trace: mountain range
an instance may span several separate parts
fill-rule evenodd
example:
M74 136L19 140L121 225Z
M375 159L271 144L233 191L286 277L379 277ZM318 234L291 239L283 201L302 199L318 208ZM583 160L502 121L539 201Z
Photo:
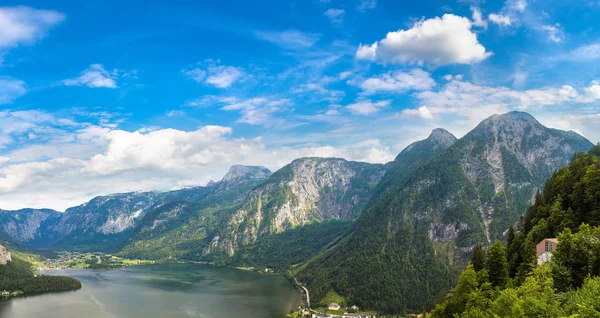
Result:
M384 165L355 162L334 158L300 158L272 173L264 167L233 166L223 179L203 186L165 192L137 192L102 196L62 213L46 209L0 210L0 231L26 245L39 248L117 252L124 256L162 260L212 261L220 264L266 266L288 269L310 290L313 302L317 303L332 293L342 295L349 303L384 312L401 313L431 308L437 298L452 287L476 243L486 245L504 238L506 230L522 216L536 193L556 169L568 164L575 153L588 150L593 144L577 133L546 128L527 113L513 112L489 117L459 140L443 129L435 129L428 138L409 145L391 162Z

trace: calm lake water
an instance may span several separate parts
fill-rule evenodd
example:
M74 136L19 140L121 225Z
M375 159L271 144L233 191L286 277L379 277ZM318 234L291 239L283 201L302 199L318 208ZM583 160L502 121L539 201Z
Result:
M267 275L227 268L188 264L162 264L131 267L122 269L105 271L79 270L60 270L43 272L50 275L67 275L79 279L83 284L83 288L79 291L46 294L35 296L17 298L6 301L0 301L0 317L84 317L88 318L105 317L239 317L282 318L291 309L298 308L301 296L283 276Z

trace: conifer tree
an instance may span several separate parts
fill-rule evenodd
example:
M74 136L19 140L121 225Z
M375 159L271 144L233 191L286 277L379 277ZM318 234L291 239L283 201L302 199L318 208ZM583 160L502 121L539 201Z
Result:
M485 268L485 253L482 248L479 244L477 244L473 252L471 264L473 265L473 269L477 272Z
M491 282L492 286L501 288L505 287L508 280L508 265L505 252L505 248L501 242L497 240L489 249L487 254L486 269L489 275L489 281Z

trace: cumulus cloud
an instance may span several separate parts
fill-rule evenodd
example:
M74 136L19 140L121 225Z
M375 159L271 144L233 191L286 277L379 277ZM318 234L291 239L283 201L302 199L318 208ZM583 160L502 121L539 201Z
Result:
M408 72L398 71L389 73L374 77L369 78L362 82L360 86L367 94L382 92L397 93L401 93L410 90L425 90L430 89L435 86L435 82L431 77L429 73L419 69L414 69Z
M0 104L7 104L13 102L17 98L25 94L26 92L25 84L22 80L6 79L0 78Z
M65 20L65 15L59 12L51 10L40 10L24 6L19 6L15 7L0 7L0 50L17 46L21 44L30 44L44 37L50 28Z
M346 108L348 111L355 115L370 115L378 112L383 108L387 107L391 104L391 100L386 100L374 102L374 101L368 99L366 100L359 100L354 103L347 105Z
M377 54L378 44L376 41L374 44L368 45L359 44L359 46L355 55L357 59L362 60L366 60L375 61L377 57Z
M118 75L118 71L109 72L105 69L103 65L99 64L92 64L88 69L84 70L80 76L76 78L63 80L63 84L67 86L85 86L93 88L118 88L115 78L116 79Z
M339 24L343 23L343 18L346 10L334 8L330 8L324 12L324 15L328 17L333 24Z
M385 63L418 64L418 65L429 64L437 66L451 64L470 64L482 61L491 55L478 41L477 34L471 31L472 25L470 19L450 14L445 14L440 18L438 17L417 22L409 30L400 30L393 32L389 32L385 38L370 45L360 45L356 53L356 58L372 60L378 59Z
M289 49L306 49L311 47L322 37L318 34L312 33L307 33L301 32L297 30L285 30L283 31L253 31L256 37L261 40L267 41L282 47Z
M220 88L229 88L235 83L245 81L249 76L243 68L231 66L220 65L218 59L217 61L207 60L203 63L199 63L206 65L202 68L194 68L182 71L185 75L197 82L211 85Z

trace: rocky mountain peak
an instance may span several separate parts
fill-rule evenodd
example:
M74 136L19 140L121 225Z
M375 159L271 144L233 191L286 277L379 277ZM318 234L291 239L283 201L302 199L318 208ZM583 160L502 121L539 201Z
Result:
M513 111L505 114L496 114L489 117L480 123L473 131L473 132L487 135L492 134L496 136L501 135L514 136L539 135L543 133L546 128L531 115L524 112Z
M424 155L428 157L432 155L435 152L446 149L451 146L457 141L456 137L446 130L442 128L435 128L431 133L428 138L414 142L408 146L396 157L395 161L401 160L402 158L415 156L416 155ZM410 158L409 161L414 159L415 158Z
M265 178L272 174L270 170L264 167L258 166L253 166L233 165L229 170L225 176L223 177L222 181L233 181L243 179L256 179Z
M9 250L5 247L1 245L0 246L0 265L5 265L8 263L6 262L12 261L10 252L7 251Z
M431 133L427 139L432 142L436 144L445 148L449 147L450 146L456 142L457 138L452 134L446 130L442 128L437 128L431 131Z

